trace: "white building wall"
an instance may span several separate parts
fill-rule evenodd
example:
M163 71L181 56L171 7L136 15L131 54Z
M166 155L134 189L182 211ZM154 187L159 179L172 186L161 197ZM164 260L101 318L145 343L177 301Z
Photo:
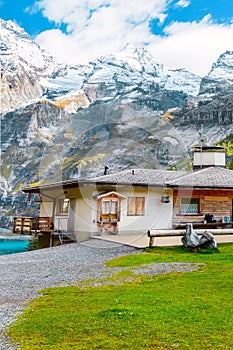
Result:
M68 215L56 215L56 211L55 214L55 216L54 229L57 230L67 231L68 217ZM53 215L53 202L51 201L43 201L40 206L40 216L43 217L52 217Z
M167 229L172 228L172 211L173 205L172 190L168 191L170 198L170 203L161 203L161 197L163 193L163 189L151 188L122 188L117 188L118 193L126 197L126 199L121 200L121 216L120 221L118 224L118 233L121 234L129 233L146 232L150 229ZM71 200L76 202L73 206L74 211L69 213L69 216L55 216L55 228L61 229L67 232L67 224L69 228L68 218L72 216L73 228L74 232L81 236L91 234L98 234L97 213L97 200L94 198L97 192L95 187L83 187L78 192L76 191L74 199L74 191L70 191L72 198ZM127 216L127 197L137 197L145 197L145 215L141 216ZM40 216L52 216L53 202L43 202L41 205Z
M172 209L173 205L172 198L172 191L168 192L170 199L170 203L161 203L161 197L163 193L162 189L149 188L148 190L134 189L133 193L127 189L121 190L120 193L126 197L145 197L145 216L127 216L127 199L122 201L121 220L119 224L119 233L127 233L146 232L150 229L167 229L172 228Z
M54 229L57 230L55 229L62 231L67 232L68 220L68 214L67 216L65 215L56 215L55 218Z
M121 216L120 221L118 224L118 233L121 234L129 233L146 232L150 229L167 229L172 228L172 209L173 205L172 190L168 191L170 198L170 203L161 203L161 197L163 193L163 189L152 188L148 189L134 188L118 188L116 192L126 197L145 197L145 216L127 216L127 199L121 201ZM75 231L78 232L94 234L98 233L97 214L97 201L94 196L97 194L96 189L89 187L81 189L81 193L77 199L76 206L76 218L75 222L76 224Z
M85 187L80 189L80 193L77 198L76 201L76 210L75 231L78 232L86 233L86 232L90 233L97 232L96 220L97 216L97 205L96 200L93 199L93 188L89 187Z
M43 201L40 205L40 216L43 217L52 217L53 206L53 202L51 201L52 202L47 202Z

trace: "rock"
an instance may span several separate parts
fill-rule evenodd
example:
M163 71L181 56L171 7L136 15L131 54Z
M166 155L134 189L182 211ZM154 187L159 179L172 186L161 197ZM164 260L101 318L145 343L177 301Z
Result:
M217 247L217 244L215 239L213 235L209 231L205 231L201 237L200 239L199 237L193 229L193 225L190 223L189 222L186 226L186 233L181 239L181 240L185 247L194 248L200 248L213 249Z
M217 247L217 244L213 235L209 231L205 231L200 239L200 247L204 248L213 249Z
M193 229L193 225L191 223L186 225L186 232L185 236L183 236L181 240L185 247L189 247L194 248L198 247L200 243L200 239Z

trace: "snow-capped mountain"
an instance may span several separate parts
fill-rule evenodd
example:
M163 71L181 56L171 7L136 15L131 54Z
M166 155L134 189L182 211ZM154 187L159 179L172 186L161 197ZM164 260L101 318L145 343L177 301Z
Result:
M184 69L175 69L177 70L170 69L154 60L152 55L144 48L135 47L134 45L128 44L122 51L115 55L116 59L117 59L126 63L135 71L141 72L145 78L149 79L150 76L154 81L162 87L167 90L181 91L189 95L196 96L199 91L200 81L200 77Z
M65 101L66 109L73 112L80 107L86 107L98 101L107 101L119 99L129 102L139 98L143 95L149 95L159 91L159 93L166 91L183 93L184 95L198 97L197 101L210 101L218 92L233 88L233 51L228 51L220 56L216 63L214 63L210 72L205 78L201 78L184 69L173 70L157 62L146 49L129 44L118 54L100 58L86 65L70 65L59 62L39 47L22 28L11 21L0 20L1 75L2 97L1 109L0 113L5 113L41 99L46 99L60 103ZM165 109L176 106L165 103Z
M44 91L43 98L65 107L66 111L74 112L81 107L87 108L92 104L97 102L118 101L127 103L134 102L141 98L149 95L153 100L153 93L155 101L160 100L158 94L169 95L173 92L179 96L178 101L184 100L188 94L194 96L198 95L201 78L183 69L177 70L170 70L161 64L156 63L148 52L143 48L137 48L129 44L124 50L115 56L111 55L103 57L91 62L87 65L80 65L72 66L64 64L59 67L50 77L40 80ZM155 107L160 109L176 107L177 103L171 96L164 96L164 106L157 102Z
M1 73L1 113L26 105L29 101L40 97L43 92L40 82L40 77L47 77L51 75L56 65L55 60L39 47L36 43L32 41L29 35L21 28L12 21L5 21L0 19L0 47L1 53L0 57Z
M212 66L211 70L208 75L203 78L201 82L199 98L201 100L211 100L219 94L224 93L228 93L233 90L233 51L227 51L221 55L218 59Z
M97 100L123 98L127 100L133 99L141 94L143 89L147 93L156 88L172 91L178 91L188 95L196 96L198 94L201 78L183 69L177 70L171 70L161 64L156 63L151 55L143 48L138 48L132 45L128 45L123 51L113 56L102 57L92 62L85 66L67 66L54 74L51 78L44 82L44 87L48 87L47 98L56 97L60 100L66 98L73 97L80 93L80 90L85 92L92 103L96 102ZM104 89L100 90L100 85L104 85Z
M133 98L139 94L141 88L148 92L154 87L158 87L163 90L176 91L183 92L184 94L196 96L198 94L201 78L183 69L177 70L171 70L161 64L157 63L145 48L138 48L132 45L128 45L123 51L114 56L102 57L95 61L91 62L87 65L75 65L71 66L64 63L58 63L56 59L52 57L31 40L28 34L21 28L13 22L1 20L0 35L1 55L3 98L2 109L2 113L6 112L25 105L40 98L56 99L63 100L67 98L74 98L84 91L87 91L92 103L99 99L109 99L118 97L125 93L128 99ZM100 94L96 84L100 85L105 83L105 92Z

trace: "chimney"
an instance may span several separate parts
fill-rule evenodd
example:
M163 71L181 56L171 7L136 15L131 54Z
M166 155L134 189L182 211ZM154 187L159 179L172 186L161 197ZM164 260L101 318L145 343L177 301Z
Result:
M203 168L212 167L224 167L224 169L226 165L225 162L225 152L223 147L219 146L196 146L192 148L194 153L193 168L194 170Z
M109 173L108 169L110 168L107 166L105 166L104 170L104 174L102 175L108 175Z

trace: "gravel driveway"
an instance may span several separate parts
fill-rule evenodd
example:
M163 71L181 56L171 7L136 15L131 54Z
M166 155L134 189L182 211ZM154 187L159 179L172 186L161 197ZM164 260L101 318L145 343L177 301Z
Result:
M39 290L46 288L56 286L63 286L76 284L78 280L83 280L91 278L103 278L111 275L111 269L106 268L104 262L119 256L140 252L138 249L120 244L103 241L95 239L90 239L89 241L81 243L75 243L46 249L23 253L0 256L0 350L11 349L15 348L10 346L6 337L1 334L4 328L12 322L17 314L21 311L25 302L36 297Z

